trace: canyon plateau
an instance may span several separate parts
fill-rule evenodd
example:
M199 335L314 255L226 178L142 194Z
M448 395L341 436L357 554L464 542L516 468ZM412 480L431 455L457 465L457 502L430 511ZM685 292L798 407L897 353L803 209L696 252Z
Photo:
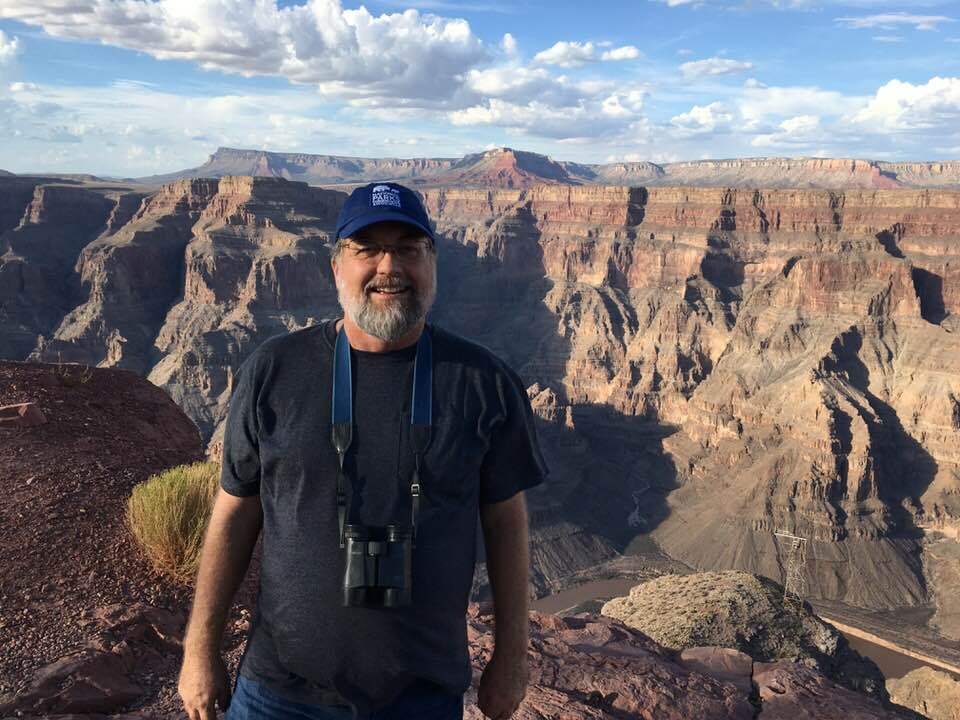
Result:
M888 162L849 158L775 157L691 161L659 164L645 161L592 164L559 161L540 154L509 148L497 148L456 158L364 158L228 148L221 147L200 167L139 179L148 184L169 183L177 179L239 175L277 177L320 185L360 184L382 180L394 180L424 187L528 188L542 183L577 185L592 184L646 186L707 186L757 188L822 188L826 189L922 187L960 188L960 161L912 162Z

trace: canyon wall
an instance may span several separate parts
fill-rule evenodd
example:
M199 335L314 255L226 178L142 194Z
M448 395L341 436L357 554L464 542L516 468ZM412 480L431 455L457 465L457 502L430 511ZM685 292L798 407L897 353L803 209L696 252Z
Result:
M554 184L512 189L425 189L422 194L439 232L439 292L432 320L488 346L509 361L527 383L552 476L548 485L530 492L535 586L543 593L631 549L640 538L651 535L670 555L702 569L740 568L781 579L784 554L773 533L780 530L809 537L809 595L879 609L930 603L924 532L960 530L960 191L890 189L828 190L635 187ZM37 186L0 238L0 354L9 359L65 360L132 368L166 389L216 445L236 367L264 338L338 314L327 245L343 194L270 177L180 180L147 197L129 192Z

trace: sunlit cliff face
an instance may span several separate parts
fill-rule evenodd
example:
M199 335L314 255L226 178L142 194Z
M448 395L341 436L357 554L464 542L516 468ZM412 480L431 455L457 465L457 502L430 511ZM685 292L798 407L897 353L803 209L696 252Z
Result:
M411 332L426 316L435 301L437 278L436 254L419 230L401 222L383 222L366 227L356 233L334 257L333 264L339 303L349 318L364 332L387 342L394 342ZM404 257L394 252L384 252L379 257L367 258L355 254L353 250L360 244L376 243L389 248L397 248L424 243L425 249L418 257Z

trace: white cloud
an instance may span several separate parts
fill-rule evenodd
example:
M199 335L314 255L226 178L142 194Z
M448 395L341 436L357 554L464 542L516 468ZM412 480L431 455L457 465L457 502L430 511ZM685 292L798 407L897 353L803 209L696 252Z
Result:
M932 31L937 29L938 24L954 22L950 17L935 15L915 15L904 12L892 12L859 17L845 17L835 18L835 22L839 23L853 29L876 28L892 30L900 26L912 25L917 30Z
M518 47L517 42L513 35L508 32L503 35L500 46L502 51L508 56L513 57L518 54Z
M873 41L888 43L900 43L906 41L902 36L881 35L872 37Z
M595 61L595 45L591 42L582 43L578 42L559 41L550 48L536 54L533 61L544 64L556 65L567 68L581 67L587 63Z
M639 49L632 45L628 45L604 52L601 56L601 60L606 61L618 61L636 59L641 56Z
M751 86L745 86L737 104L744 130L750 132L766 132L771 128L770 122L780 122L785 118L810 114L810 109L815 109L823 116L836 118L859 110L865 103L865 98L845 95L835 91L824 90L817 87L791 86L781 87Z
M645 120L640 113L643 105L643 94L639 91L630 91L601 98L585 98L572 105L556 106L535 100L524 103L508 101L494 98L472 107L450 113L449 118L455 126L492 126L501 127L522 135L535 135L565 142L575 142L588 139L607 138L640 131L645 128Z
M464 86L475 94L465 103L472 106L485 98L498 98L524 102L533 98L549 104L574 104L582 95L583 87L564 78L556 78L543 68L532 68L514 65L507 65L480 70L471 70L466 77Z
M0 98L0 137L7 138L22 130L16 144L0 142L0 167L34 171L91 172L133 176L164 172L197 165L219 145L303 152L337 152L338 148L351 148L351 153L376 157L390 154L381 139L396 136L400 133L380 133L336 117L326 118L323 100L314 94L294 91L198 97L182 96L134 84L120 83L108 86L68 87L42 86Z
M705 106L694 106L690 111L672 117L670 123L681 136L695 134L710 133L728 128L733 119L733 115L721 102L715 102Z
M339 0L312 0L307 4L279 8L274 0L92 0L82 3L59 0L5 0L0 7L0 16L41 27L53 37L93 41L143 52L162 60L174 59L194 62L205 68L246 75L277 75L298 83L317 84L325 93L355 97L390 97L410 100L448 98L458 89L461 75L486 57L486 51L465 20L420 14L417 10L374 16L364 7L344 10Z
M753 63L724 58L712 57L707 59L683 63L680 67L682 74L689 79L738 73L753 69Z
M21 93L39 89L38 85L32 83L20 82L13 82L8 85L10 92L15 93Z
M790 118L780 123L776 132L758 135L751 140L751 145L755 147L768 147L805 145L809 146L814 142L819 142L821 126L819 116L809 115L802 115Z
M924 84L918 85L893 79L879 88L875 96L853 116L852 121L880 131L942 130L956 137L960 126L960 77L934 77Z
M780 123L780 128L786 133L791 135L806 134L818 128L820 123L820 117L811 115L803 115L790 118Z
M624 93L616 93L604 98L601 104L601 108L602 112L605 116L617 118L632 118L637 116L642 110L645 97L645 92L641 90L635 90Z
M15 37L8 38L4 31L0 29L0 65L10 64L20 51L20 43L19 38Z

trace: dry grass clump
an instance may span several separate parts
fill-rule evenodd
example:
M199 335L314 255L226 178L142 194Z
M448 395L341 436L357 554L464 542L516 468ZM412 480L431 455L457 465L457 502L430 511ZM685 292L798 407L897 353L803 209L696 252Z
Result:
M53 374L63 386L70 387L75 387L81 384L85 384L93 377L93 369L88 365L84 365L76 363L64 363L58 351L58 360L53 370Z
M149 478L135 487L127 503L126 524L152 564L157 570L180 582L190 584L195 580L202 543L219 485L220 465L214 462L197 462L192 464L173 467Z

